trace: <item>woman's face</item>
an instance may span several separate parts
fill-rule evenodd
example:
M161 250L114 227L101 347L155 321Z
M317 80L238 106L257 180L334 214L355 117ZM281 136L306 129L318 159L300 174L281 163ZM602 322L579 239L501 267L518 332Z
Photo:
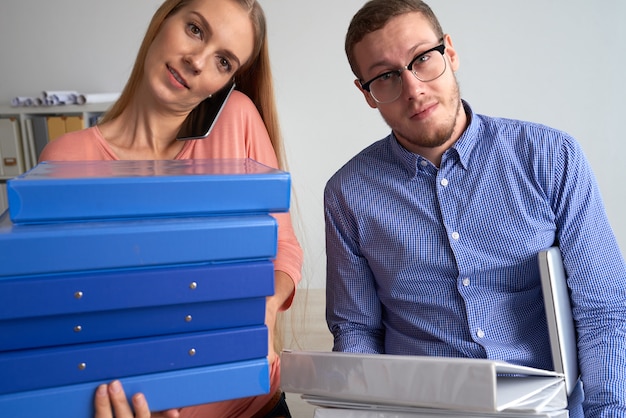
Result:
M254 29L247 12L233 0L193 0L184 7L164 21L160 31L154 40L146 55L143 85L155 98L156 102L180 112L188 112L204 99L224 86L231 80L238 69L251 57L254 41Z

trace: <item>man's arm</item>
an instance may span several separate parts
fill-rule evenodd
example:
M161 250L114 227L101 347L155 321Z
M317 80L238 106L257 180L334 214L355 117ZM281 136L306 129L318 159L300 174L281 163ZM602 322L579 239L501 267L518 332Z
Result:
M571 295L572 309L577 331L579 365L585 393L584 408L586 417L615 416L626 416L626 266L615 237L609 224L600 193L591 169L578 144L566 138L555 171L555 190L551 194L557 227L557 236L561 250Z
M326 293L326 317L329 328L334 337L334 351L370 353L384 353L384 333L381 317L382 308L376 290L374 276L365 258L360 255L355 235L356 225L347 213L346 208L341 207L333 191L327 186L325 193L326 241L327 272Z

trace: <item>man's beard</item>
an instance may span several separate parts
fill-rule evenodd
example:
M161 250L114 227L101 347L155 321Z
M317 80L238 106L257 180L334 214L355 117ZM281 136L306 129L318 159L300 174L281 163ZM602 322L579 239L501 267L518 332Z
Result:
M454 105L454 113L446 117L444 121L435 125L430 133L423 130L417 131L407 131L407 129L401 127L398 129L390 125L396 136L402 138L411 145L424 148L435 148L441 146L450 140L454 132L456 126L459 113L462 103L460 99L460 93L458 83L455 79L454 89L443 104L447 106Z

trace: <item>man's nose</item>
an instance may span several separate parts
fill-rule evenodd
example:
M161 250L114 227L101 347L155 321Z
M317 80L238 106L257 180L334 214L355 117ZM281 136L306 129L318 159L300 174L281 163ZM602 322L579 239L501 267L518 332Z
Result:
M419 80L411 70L405 68L400 75L402 82L402 94L410 96L413 94L417 94L423 91L425 84L423 81Z

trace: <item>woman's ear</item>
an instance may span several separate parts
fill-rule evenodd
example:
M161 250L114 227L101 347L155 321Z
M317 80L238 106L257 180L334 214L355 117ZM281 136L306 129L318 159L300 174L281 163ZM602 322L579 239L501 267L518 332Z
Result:
M357 78L355 81L354 79L354 83L358 89L362 92L368 104L371 108L377 108L378 103L374 100L370 93L362 88L360 82Z

